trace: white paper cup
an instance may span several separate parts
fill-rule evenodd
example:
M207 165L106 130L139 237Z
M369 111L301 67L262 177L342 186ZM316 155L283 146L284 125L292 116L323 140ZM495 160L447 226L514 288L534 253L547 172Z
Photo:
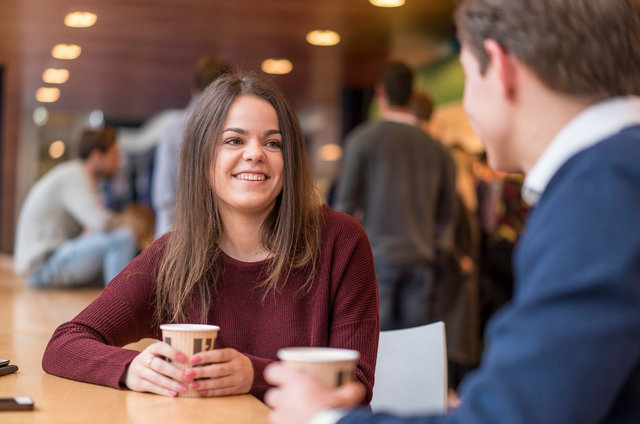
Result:
M193 367L190 361L191 357L199 352L213 350L215 344L215 340L220 327L214 325L198 324L161 324L162 335L163 341L174 347L187 356L187 363L174 363L178 368L187 369ZM190 389L185 393L179 393L178 396L183 397L199 397L199 391Z
M348 381L353 380L353 373L361 353L355 350L323 347L293 347L281 349L277 352L278 357L285 365L305 372L311 375L329 387L337 387Z

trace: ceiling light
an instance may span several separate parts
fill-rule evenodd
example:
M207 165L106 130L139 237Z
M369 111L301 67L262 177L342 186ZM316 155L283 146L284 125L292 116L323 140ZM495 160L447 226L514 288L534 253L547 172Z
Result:
M42 79L45 83L54 84L60 84L64 83L68 80L69 76L69 72L67 69L63 69L47 68L42 75Z
M320 46L332 46L338 44L340 41L340 36L337 32L329 30L315 30L310 32L306 35L306 39L310 44Z
M318 155L321 160L326 161L335 161L339 160L342 156L342 149L339 145L335 144L325 144L319 148Z
M397 7L401 6L405 4L405 0L369 0L370 3L375 6L380 7L384 7L388 8Z
M81 52L81 47L77 45L73 44L58 44L53 47L52 52L52 56L55 58L68 60L77 58Z
M39 106L34 109L33 113L33 117L34 123L38 126L42 126L46 124L48 120L49 116L49 114L47 110L44 106Z
M90 12L76 11L66 15L64 21L65 25L69 27L82 28L90 27L95 24L97 19L97 15Z
M60 91L58 88L48 87L41 87L37 89L35 97L39 102L47 103L51 103L57 101L60 95Z
M100 110L96 109L96 110L91 111L88 117L88 124L90 128L97 129L104 125L104 113Z
M284 59L267 59L262 62L261 68L263 72L270 74L287 74L291 72L293 68L291 61Z
M51 158L56 159L62 157L65 151L65 145L64 141L60 140L56 140L50 144L48 151Z

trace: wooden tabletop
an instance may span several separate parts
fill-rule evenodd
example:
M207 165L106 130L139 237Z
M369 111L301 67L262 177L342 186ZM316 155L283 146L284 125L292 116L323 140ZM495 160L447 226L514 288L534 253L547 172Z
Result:
M88 288L68 290L36 290L24 286L21 280L12 273L10 257L0 256L0 359L10 359L11 363L19 366L19 372L0 377L0 397L28 396L34 400L35 411L0 412L1 424L28 423L66 424L81 423L134 423L157 424L182 422L191 424L206 423L260 424L268 422L268 408L253 396L247 395L200 399L171 398L150 394L119 390L65 379L46 374L41 368L41 360L44 349L54 329L60 324L72 318L100 293L100 289Z

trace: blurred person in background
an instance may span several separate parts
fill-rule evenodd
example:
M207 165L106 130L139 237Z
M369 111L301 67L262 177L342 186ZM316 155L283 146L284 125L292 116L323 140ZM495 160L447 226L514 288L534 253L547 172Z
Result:
M428 134L433 137L437 137L432 128L431 120L435 106L433 99L429 93L421 91L415 91L412 96L410 104L411 106L411 110L417 121L417 125L423 129Z
M465 74L464 107L476 132L485 144L490 165L499 170L526 173L522 195L533 206L515 254L515 296L489 321L486 346L480 367L464 379L460 391L462 403L448 416L401 417L364 410L348 411L331 409L355 405L362 395L353 384L330 390L308 376L278 364L264 370L268 381L281 387L267 393L266 402L273 407L270 420L275 424L331 423L424 424L509 424L520 423L551 424L637 424L640 420L640 232L638 225L640 201L640 0L461 0L455 17L462 47L460 56Z
M515 247L519 240L525 227L529 206L524 200L521 193L524 180L524 176L520 173L512 173L496 172L486 164L486 154L482 154L474 165L474 171L479 204L477 216L480 223L480 327L483 331L490 317L512 298L514 281L512 260Z
M471 165L472 157L461 144L454 143L450 148L442 146L449 151L449 165L455 174L456 198L453 218L436 229L437 242L434 293L432 305L433 309L433 321L444 321L446 326L446 338L450 399L455 400L455 390L466 373L477 365L480 352L480 336L478 318L478 269L477 264L479 243L478 238L478 224L475 215L477 201ZM411 103L411 109L417 120L417 125L434 138L431 120L434 109L434 101L427 92L414 92Z
M222 75L231 72L232 68L226 61L210 56L203 56L195 64L190 102L184 110L169 123L164 136L159 140L156 150L154 169L152 181L152 203L155 215L155 237L157 238L169 231L172 227L178 175L178 167L181 143L187 119L202 92L208 85Z
M99 180L112 178L118 169L120 161L115 128L105 128L100 130L88 130L83 132L79 141L79 158L60 164L43 176L31 189L22 207L17 226L14 263L16 272L23 277L29 285L37 287L70 287L97 283L106 284L132 260L136 253L136 240L133 232L123 217L108 210L102 205L97 186Z
M452 219L455 196L455 176L451 166L451 159L444 147L416 125L416 118L409 107L413 89L413 72L405 63L395 62L387 66L376 89L376 97L381 113L381 119L362 124L349 133L345 142L345 155L342 173L339 179L335 197L335 209L361 218L361 222L370 239L374 257L380 298L380 321L382 331L427 324L433 320L433 294L438 228Z

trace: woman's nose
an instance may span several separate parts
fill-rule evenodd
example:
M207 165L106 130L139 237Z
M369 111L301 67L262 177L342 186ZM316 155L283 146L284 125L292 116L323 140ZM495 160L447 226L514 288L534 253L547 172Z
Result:
M259 142L253 142L253 141L246 144L243 153L243 159L246 160L257 161L261 160L264 156L264 152L262 146Z

